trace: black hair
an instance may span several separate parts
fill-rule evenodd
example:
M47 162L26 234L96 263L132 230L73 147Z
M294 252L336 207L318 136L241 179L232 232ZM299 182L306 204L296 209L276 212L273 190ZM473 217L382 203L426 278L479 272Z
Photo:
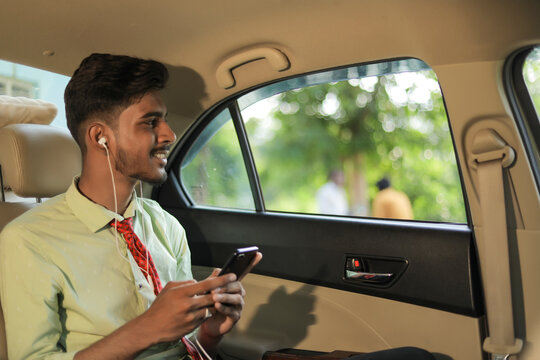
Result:
M168 79L168 72L165 66L159 62L152 60L147 60L126 56L106 54L92 54L83 60L66 87L64 95L67 124L72 135L84 153L86 149L84 141L84 131L87 126L82 126L86 121L98 116L110 126L114 126L113 121L123 110L143 97L146 93L163 89Z
M385 177L381 178L376 184L378 188L380 191L385 189L389 187L390 187L391 184L389 179Z

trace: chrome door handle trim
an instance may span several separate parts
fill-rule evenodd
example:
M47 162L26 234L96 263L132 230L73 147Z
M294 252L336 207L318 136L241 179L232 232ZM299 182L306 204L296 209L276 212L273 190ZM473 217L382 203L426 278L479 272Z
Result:
M346 270L346 279L351 279L363 281L367 282L378 283L382 284L389 282L393 278L394 274L392 273L381 273L361 272Z

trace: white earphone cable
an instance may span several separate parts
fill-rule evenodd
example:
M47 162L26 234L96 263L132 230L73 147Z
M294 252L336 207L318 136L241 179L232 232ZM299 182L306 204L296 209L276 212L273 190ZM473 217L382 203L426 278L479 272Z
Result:
M111 176L113 190L114 202L114 206L115 214L116 215L118 211L117 199L116 190L113 171L112 168L109 151L107 145L104 143L102 144L106 151L108 163L109 168ZM129 263L129 259L122 254L119 247L118 240L118 220L115 215L115 228L114 231L115 239L115 243L118 254L125 260Z
M146 259L149 259L149 244L146 238L146 233L145 228L144 219L141 219L142 225L143 237L145 245L146 253ZM140 195L141 199L143 197L143 193L142 182L143 181L139 180L139 185ZM147 276L149 273L149 261L147 261L146 264L146 270Z
M117 214L118 210L116 190L113 172L108 148L105 143L102 144L106 151L107 155L108 164L111 176L112 184L113 188L114 204L115 214ZM115 216L115 242L117 251L122 258L131 264L127 258L121 253L118 243L117 227L118 221ZM146 258L148 259L149 250L148 249L149 243L147 242L144 221L142 218L142 225L143 237L146 249ZM212 360L212 359L198 340L195 335L195 340L197 345L201 351L208 360ZM143 197L142 181L139 180L140 197ZM148 277L148 281L152 284L149 275L149 263L147 260L147 265L146 272Z
M205 350L203 346L202 346L197 338L197 336L195 336L195 340L197 345L201 351L202 351L204 355L208 360L212 360L212 359L209 355Z

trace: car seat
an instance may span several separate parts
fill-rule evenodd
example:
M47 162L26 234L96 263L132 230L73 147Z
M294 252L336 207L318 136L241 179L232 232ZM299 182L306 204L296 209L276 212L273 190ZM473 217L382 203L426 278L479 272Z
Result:
M81 154L78 146L67 130L42 124L53 121L50 117L51 112L42 112L40 117L36 117L31 105L18 111L7 113L20 115L20 122L28 122L28 116L33 117L32 123L25 123L13 124L12 118L6 117L5 104L0 100L0 174L2 197L0 204L0 231L9 222L27 210L39 204L43 198L48 198L64 192L69 186L74 176L78 175L81 170ZM7 348L3 314L0 306L0 360L7 360ZM4 189L9 187L17 197L24 198L17 202L5 202ZM49 120L44 120L42 116L48 116ZM29 104L35 105L32 99Z

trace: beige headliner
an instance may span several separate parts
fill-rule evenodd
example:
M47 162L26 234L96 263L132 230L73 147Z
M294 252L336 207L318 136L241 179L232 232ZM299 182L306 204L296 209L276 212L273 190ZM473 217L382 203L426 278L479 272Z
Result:
M3 0L0 12L0 58L70 75L84 57L93 52L107 52L153 58L172 65L190 68L181 72L186 80L201 80L200 89L208 97L196 99L205 107L243 88L275 78L334 66L395 57L412 56L420 58L432 66L503 59L519 46L540 42L540 1L514 0L510 1L468 0L439 1L431 0L273 0L269 1L241 0L230 1L216 0L193 1L103 0L85 1L61 0L51 1ZM291 59L291 68L283 73L276 73L259 64L257 71L251 71L238 78L238 85L230 90L219 89L215 79L215 71L224 58L241 48L266 43L277 45ZM183 115L192 117L202 109L195 107ZM56 54L50 57L41 54L48 49ZM181 96L190 96L187 87Z

